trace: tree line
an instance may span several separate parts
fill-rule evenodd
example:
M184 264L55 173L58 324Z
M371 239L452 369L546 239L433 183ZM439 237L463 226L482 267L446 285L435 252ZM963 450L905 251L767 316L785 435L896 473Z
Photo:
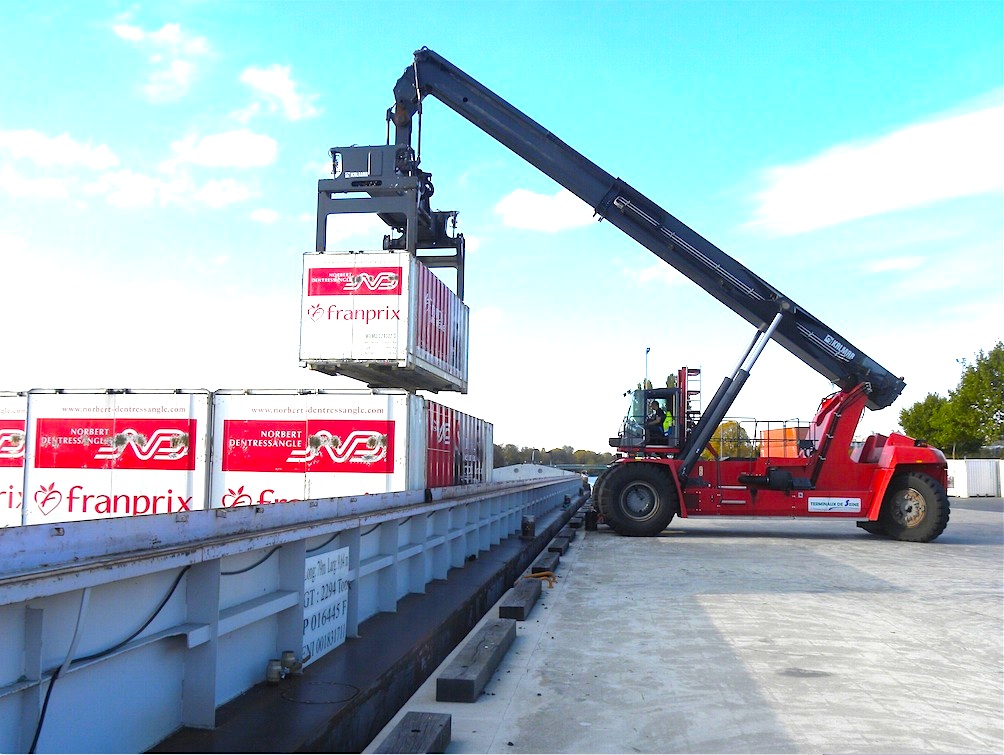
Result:
M502 445L494 444L494 464L495 468L517 464L532 463L551 466L568 464L585 465L599 465L606 466L613 462L615 454L608 452L597 452L585 450L577 450L568 445L548 450L542 448L524 447L518 447L513 444L506 444Z
M900 424L906 434L925 441L940 449L950 457L979 455L1000 456L1004 437L1004 342L999 341L989 353L978 352L974 363L962 359L963 371L957 387L945 397L937 393L929 393L926 398L901 411Z

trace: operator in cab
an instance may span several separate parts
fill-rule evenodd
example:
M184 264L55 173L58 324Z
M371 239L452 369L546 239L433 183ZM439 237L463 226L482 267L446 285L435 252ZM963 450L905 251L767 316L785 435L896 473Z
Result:
M644 425L646 433L646 442L652 444L665 444L664 425L667 415L656 400L650 400L648 410Z

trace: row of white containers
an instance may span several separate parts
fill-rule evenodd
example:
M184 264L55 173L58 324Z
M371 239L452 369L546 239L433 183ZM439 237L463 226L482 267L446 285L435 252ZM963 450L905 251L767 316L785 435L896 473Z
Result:
M493 455L492 425L409 392L361 390L326 391L185 390L169 391L77 391L35 390L24 393L0 393L0 526L85 520L277 503L285 501L413 490L491 481Z

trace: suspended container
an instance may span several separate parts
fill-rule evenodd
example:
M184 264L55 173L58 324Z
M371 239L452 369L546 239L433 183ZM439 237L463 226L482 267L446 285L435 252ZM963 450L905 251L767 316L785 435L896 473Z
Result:
M208 465L209 392L196 390L132 391L31 390L27 397L24 525L158 514L179 514L206 508Z
M300 356L300 366L333 375L342 374L366 383L373 388L467 392L468 376L469 309L440 279L408 252L310 252L303 256Z
M22 521L22 508L25 448L25 426L27 407L27 397L25 393L15 392L0 392L0 528L20 525Z

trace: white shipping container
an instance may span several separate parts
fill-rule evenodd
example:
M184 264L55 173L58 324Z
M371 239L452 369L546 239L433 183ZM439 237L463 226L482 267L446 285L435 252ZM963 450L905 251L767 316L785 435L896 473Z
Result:
M210 504L214 508L282 502L297 500L421 489L425 487L426 423L424 399L405 392L374 392L364 389L336 391L215 391L213 398L213 447Z
M330 374L344 374L378 388L467 392L468 370L469 308L425 266L407 252L309 252L303 258L300 352L300 366Z
M1000 487L998 477L998 465L997 460L989 459L966 459L967 480L968 486L967 491L968 497L996 497L1000 495Z
M0 392L0 528L20 525L22 521L22 508L24 472L25 426L27 407L26 393Z
M31 390L27 399L24 524L33 524L191 511L205 509L208 472L209 391L75 391Z
M947 459L948 476L947 495L954 497L968 497L967 492L968 486L965 460Z
M948 460L948 471L949 479L948 492L950 496L965 498L970 497L997 497L1001 495L1001 464L998 460L988 459L962 459L960 460Z
M223 390L214 392L210 505L215 508L254 505L309 499L393 492L490 481L492 465L492 425L408 392L358 390L271 391L267 390Z

